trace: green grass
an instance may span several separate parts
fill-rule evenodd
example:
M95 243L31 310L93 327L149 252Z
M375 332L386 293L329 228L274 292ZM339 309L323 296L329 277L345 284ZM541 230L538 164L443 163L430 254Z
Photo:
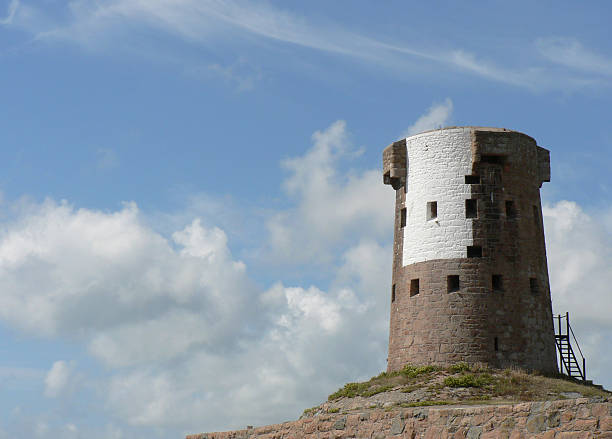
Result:
M319 406L315 406L315 407L308 408L304 410L302 416L309 416L313 414L319 410L320 408Z
M406 365L402 370L393 372L383 372L377 376L372 378L368 381L359 383L349 383L330 395L327 400L332 401L341 398L353 398L357 396L369 397L379 393L386 392L396 387L402 387L407 385L413 383L415 379L425 377L442 369L435 366L420 366Z
M486 386L492 382L492 377L488 374L482 374L478 375L470 374L466 374L458 376L450 376L444 379L444 385L450 387L467 387L480 388Z
M610 397L610 393L591 386L585 386L575 381L559 376L544 376L537 374L532 374L516 369L488 369L486 366L462 362L446 368L428 365L424 366L407 365L399 371L381 373L365 382L349 383L327 397L330 402L341 398L368 397L395 389L406 394L421 389L427 392L426 398L434 400L439 394L441 398L457 401L485 401L489 400L524 401L559 399L563 398L562 393L571 392L579 393L586 397ZM461 392L448 394L449 390L455 388L468 388L470 393Z
M470 367L467 363L463 362L461 362L447 368L448 372L453 373L467 372L470 371Z

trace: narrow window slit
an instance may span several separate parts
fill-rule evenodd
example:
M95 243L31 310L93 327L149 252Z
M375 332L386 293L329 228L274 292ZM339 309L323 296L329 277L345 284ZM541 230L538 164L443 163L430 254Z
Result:
M499 292L503 291L503 280L502 275L497 274L493 274L492 277L492 287L493 291L498 292Z
M508 199L505 203L506 213L506 217L509 219L515 219L517 216L517 212L513 201Z
M438 215L437 210L437 201L427 202L427 220L436 220Z
M465 184L480 184L480 176L478 175L466 175L465 178Z
M477 218L478 215L477 210L477 199L467 199L466 202L466 218Z
M400 212L400 227L405 227L406 225L406 215L407 213L406 208L402 208Z
M494 349L497 353L499 350L499 348L498 337L494 337Z
M392 286L392 293L391 302L395 302L396 290L396 286L394 283Z
M529 280L530 288L530 292L533 294L538 294L539 292L539 287L537 278L530 278Z
M419 279L413 279L411 280L410 289L410 295L411 297L416 295L419 294L420 290L419 285Z

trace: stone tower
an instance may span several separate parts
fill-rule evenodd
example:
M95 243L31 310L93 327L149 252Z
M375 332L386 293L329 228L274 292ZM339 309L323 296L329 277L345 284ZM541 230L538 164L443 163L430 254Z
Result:
M481 362L493 367L517 366L524 369L551 372L557 370L551 302L539 189L544 181L550 181L549 151L538 146L533 138L519 132L496 128L452 127L418 134L391 144L383 152L384 183L392 186L396 192L388 371L401 369L406 363L448 365L463 361L470 363Z

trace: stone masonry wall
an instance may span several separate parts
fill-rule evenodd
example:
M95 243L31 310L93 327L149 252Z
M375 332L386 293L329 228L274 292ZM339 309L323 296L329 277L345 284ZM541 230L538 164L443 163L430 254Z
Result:
M542 182L550 179L548 151L537 146L532 137L504 129L464 127L432 131L406 139L407 164L399 163L396 168L406 167L408 172L396 174L396 195L388 370L397 370L407 363L448 365L459 361L482 362L494 367L517 366L528 370L556 371L556 362L550 293L539 190ZM426 220L426 204L437 201L438 221ZM449 293L447 276L459 276L459 288ZM481 255L467 257L467 246L480 247ZM470 200L475 210L468 219L466 200ZM395 142L393 157L404 160L397 150L402 144ZM477 177L476 181L466 181L466 175ZM418 294L412 284L418 280ZM384 151L389 161L390 153L388 148Z
M336 439L350 438L373 439L415 439L419 438L436 439L571 439L612 439L612 404L608 402L597 402L581 399L546 402L533 402L510 405L459 407L427 407L386 410L379 409L355 414L337 414L321 415L296 421L236 431L217 433L205 433L187 436L187 439Z

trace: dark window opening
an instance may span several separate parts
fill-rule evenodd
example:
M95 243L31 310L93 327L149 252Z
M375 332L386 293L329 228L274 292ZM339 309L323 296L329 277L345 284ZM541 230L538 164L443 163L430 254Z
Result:
M460 291L460 288L459 275L448 275L447 278L447 292L449 293L456 292Z
M536 294L539 292L539 288L537 278L530 278L529 280L530 286L530 290L532 294Z
M480 246L467 246L467 257L470 258L478 257L482 257L482 247Z
M433 201L434 202L428 202L427 205L427 220L433 220L437 219L438 214L437 213L437 202Z
M499 350L499 348L498 337L494 337L494 348L497 353Z
M406 225L406 215L407 213L406 208L402 208L400 212L400 225L401 227L405 227Z
M485 163L503 165L506 161L506 156L500 155L481 155L481 163Z
M477 200L475 199L467 199L466 202L466 218L477 218L478 214L477 209Z
M419 294L419 279L413 279L411 280L410 289L410 295L411 297L416 295Z
M503 280L502 275L497 274L493 274L495 275L492 275L492 287L493 291L503 291Z
M396 290L396 286L394 283L392 286L392 294L391 301L394 302L395 300Z
M538 207L534 205L533 208L533 215L534 225L537 227L535 228L539 228L540 221L539 220L539 211Z
M509 219L513 219L517 217L517 212L513 201L509 200L508 199L505 203L506 211L506 217Z
M478 175L466 175L465 178L465 184L480 184L480 176Z

